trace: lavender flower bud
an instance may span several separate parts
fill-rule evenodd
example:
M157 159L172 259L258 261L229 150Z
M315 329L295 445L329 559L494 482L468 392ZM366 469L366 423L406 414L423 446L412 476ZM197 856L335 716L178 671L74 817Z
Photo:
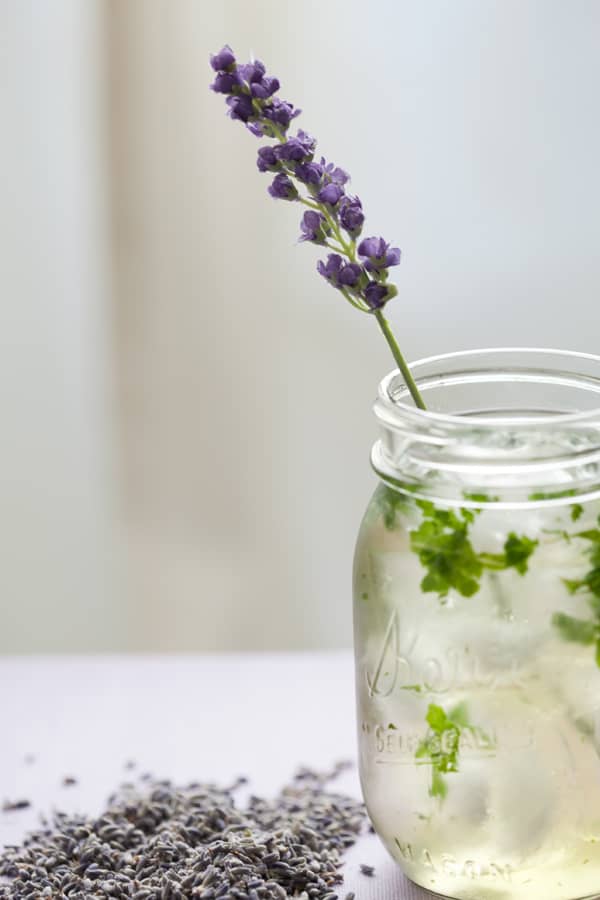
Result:
M348 263L338 254L329 254L326 262L318 261L317 266L318 272L328 281L334 286L339 288L346 287L356 288L361 280L366 278L364 271L360 265L355 263Z
M296 137L291 138L277 148L277 154L281 160L298 162L312 157L316 143L314 139L304 131L299 131Z
M247 64L238 65L238 71L242 79L249 84L256 82L261 82L266 71L264 64L260 60L256 60Z
M269 77L265 76L259 81L252 82L250 86L252 95L257 98L262 99L266 99L272 96L280 87L280 83L278 79L274 77Z
M222 71L226 70L231 66L235 64L235 57L231 48L226 44L219 52L210 56L210 66L216 71Z
M300 163L295 166L294 171L297 178L305 184L312 186L320 185L323 175L323 169L319 164L312 162Z
M365 259L364 265L367 270L378 272L391 266L400 264L401 252L399 248L390 248L389 244L381 237L371 237L363 240L358 247L358 255Z
M354 239L359 235L363 225L365 217L362 208L361 200L357 197L352 198L348 197L343 197L340 202L339 211L340 224Z
M279 171L280 166L275 146L265 146L258 149L257 162L257 166L260 172L273 171Z
M317 270L324 278L336 286L337 286L338 275L344 263L342 258L339 254L333 253L328 255L327 260L325 263L320 259L317 263Z
M371 280L365 289L364 293L366 301L371 310L381 309L390 298L388 295L388 286L379 283Z
M293 138L278 147L278 158L284 161L301 161L307 156L305 149L297 139Z
M228 96L226 102L230 110L229 114L232 119L238 119L245 123L249 123L249 120L256 117L256 112L253 107L251 98L245 94Z
M332 163L327 164L325 158L321 158L321 164L330 181L341 186L345 185L349 180L349 175L342 169L336 166Z
M339 285L351 287L355 287L365 272L360 265L355 263L349 263L341 268L338 274L338 281Z
M240 85L240 80L236 72L218 72L214 81L210 86L212 90L218 93L222 93L227 94L231 93L234 87Z
M294 109L292 104L274 97L268 105L263 108L263 116L276 124L282 126L285 130L289 125L291 120L300 114L302 110Z
M339 185L331 182L327 184L319 191L318 196L319 201L333 206L338 202L343 195L343 188Z
M298 198L298 191L288 176L281 172L280 174L276 175L271 185L269 186L268 191L271 196L277 199L294 200Z
M324 243L330 231L325 218L321 213L311 210L307 210L304 214L300 224L301 232L300 241L309 241L320 244Z

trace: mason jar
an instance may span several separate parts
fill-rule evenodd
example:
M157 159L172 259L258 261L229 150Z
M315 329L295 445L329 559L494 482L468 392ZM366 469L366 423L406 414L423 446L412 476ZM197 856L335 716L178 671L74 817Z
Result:
M364 797L375 831L412 881L442 896L468 900L572 900L600 895L600 356L547 350L496 349L456 353L420 361L410 367L428 410L417 409L397 372L383 379L375 406L380 433L371 457L379 482L360 528L354 567L354 621L360 774Z

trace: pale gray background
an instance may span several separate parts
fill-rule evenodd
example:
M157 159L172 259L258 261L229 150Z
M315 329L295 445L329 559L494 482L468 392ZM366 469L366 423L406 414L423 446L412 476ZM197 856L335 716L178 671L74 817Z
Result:
M279 0L114 0L3 0L0 9L0 241L0 386L2 457L0 472L0 651L168 650L337 647L350 644L350 569L355 532L374 482L367 456L375 431L370 409L378 380L392 363L373 322L350 309L314 274L315 248L296 245L298 209L271 201L254 164L258 141L224 116L222 99L208 92L207 54L229 41L241 57L254 51L282 81L282 93L306 111L299 123L318 138L321 151L349 170L368 213L367 233L383 233L405 251L391 319L408 357L482 345L553 345L598 352L600 261L598 250L600 5L596 0L389 0L286 3Z

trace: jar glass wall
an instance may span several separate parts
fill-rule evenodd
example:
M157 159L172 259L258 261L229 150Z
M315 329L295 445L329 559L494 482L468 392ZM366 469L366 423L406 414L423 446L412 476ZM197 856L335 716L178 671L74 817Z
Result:
M392 374L382 381L376 406L381 435L373 450L372 463L381 480L365 515L357 543L354 574L354 608L360 773L364 796L375 830L411 879L436 893L462 900L567 900L599 896L600 874L600 356L544 350L488 350L447 355L418 363L411 367L429 410L415 410L399 376Z

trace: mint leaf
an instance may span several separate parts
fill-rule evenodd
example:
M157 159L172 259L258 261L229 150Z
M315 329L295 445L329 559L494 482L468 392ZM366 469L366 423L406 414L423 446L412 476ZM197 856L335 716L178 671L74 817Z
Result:
M529 495L528 499L532 501L558 499L566 498L576 496L577 490L573 488L547 492L535 492Z
M458 757L460 733L460 728L451 722L442 707L435 704L430 704L425 718L429 728L426 738L419 745L415 754L415 760L428 760L432 767L432 773L429 791L430 796L442 799L446 797L448 788L443 774L458 771Z
M587 600L593 615L591 620L575 618L561 612L555 614L552 620L554 625L559 631L564 640L578 643L584 645L591 645L595 643L595 657L596 663L600 668L600 529L596 528L576 533L574 537L589 541L588 555L591 563L589 571L580 579L562 579L570 594L587 593Z
M406 512L411 502L408 497L384 484L380 484L377 489L374 498L380 509L385 527L390 531L395 529L397 525L397 517Z
M447 713L441 706L434 704L428 706L426 721L429 727L426 737L419 745L415 754L415 759L429 762L432 767L432 773L429 791L430 796L444 799L449 791L445 775L459 771L459 754L461 733L466 729L484 736L490 747L494 744L482 731L469 723L467 707L465 703L460 703Z
M439 772L437 768L434 767L432 773L432 778L429 792L431 797L437 797L443 800L447 796L448 788L446 781Z
M582 515L584 510L582 504L573 504L571 507L571 518L573 522L577 521Z
M422 565L428 571L421 583L421 589L425 592L434 592L444 598L452 588L456 590L463 596L470 597L479 590L479 580L483 571L483 567L469 540L468 525L473 521L474 513L470 510L462 510L436 509L434 505L428 501L416 501L424 516L421 526L410 533L411 549L417 554Z
M562 612L558 612L553 615L552 620L553 625L559 630L564 640L590 646L596 639L598 627L593 621L589 621L572 617Z
M487 494L488 493L468 492L464 491L463 494L464 499L477 503L488 503L497 502L499 499L499 497Z
M529 538L525 536L518 536L512 531L508 537L504 545L506 567L514 567L521 574L526 574L528 567L528 561L530 556L538 545L538 541Z
M575 593L583 590L587 591L597 598L600 598L600 529L596 528L576 533L574 536L588 541L593 545L589 549L588 553L591 563L590 569L582 579L564 579L565 584L570 593Z
M430 703L426 717L427 722L433 731L440 733L447 727L448 720L445 712L442 707Z
M536 540L510 533L505 543L503 554L476 553L470 540L469 528L475 519L477 511L466 509L438 509L429 501L417 500L416 504L423 514L423 520L418 528L410 532L411 550L416 553L427 573L421 581L422 592L435 592L443 599L452 588L465 597L471 597L479 590L481 577L485 569L497 571L514 567L521 575L526 573L529 559L538 544Z
M600 529L590 529L580 532L578 532L573 536L588 540L594 543L600 543Z

